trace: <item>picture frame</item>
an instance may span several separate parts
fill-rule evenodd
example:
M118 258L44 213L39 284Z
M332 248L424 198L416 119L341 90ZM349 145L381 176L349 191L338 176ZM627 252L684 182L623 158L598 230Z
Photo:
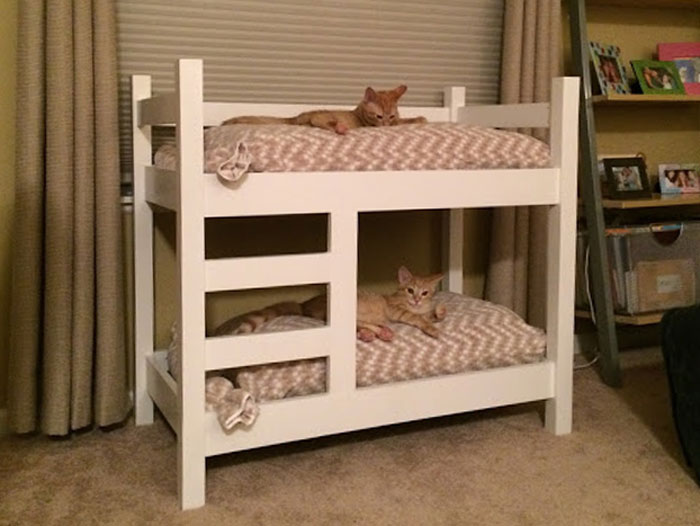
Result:
M652 95L686 94L685 89L679 75L677 67L673 61L633 60L631 64L640 85L641 90L643 94Z
M652 193L645 163L643 159L639 157L629 157L627 158L607 158L603 160L606 176L608 192L609 196L613 199L629 199L652 198Z
M681 164L677 163L675 164L660 164L658 168L659 170L659 183L661 194L700 193L700 163L687 163Z
M605 44L597 42L589 42L590 54L602 94L606 95L611 94L630 94L631 92L625 68L620 59L620 47L613 45Z
M700 42L683 42L679 43L658 43L657 48L659 61L673 61L679 71L679 75L684 85L687 94L700 95Z

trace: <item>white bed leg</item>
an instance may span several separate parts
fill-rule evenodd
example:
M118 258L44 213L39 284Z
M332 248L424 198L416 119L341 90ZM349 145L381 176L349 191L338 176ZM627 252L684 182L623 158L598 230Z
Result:
M464 234L464 213L463 209L451 209L444 212L443 219L443 272L445 276L444 281L443 290L448 290L457 293L463 293L463 256Z
M138 127L138 101L151 97L151 76L133 76L132 81L133 148L134 226L134 307L135 391L134 396L136 425L152 424L154 416L154 405L147 389L147 359L154 351L154 328L153 237L153 226L152 211L145 199L145 178L144 167L151 164L151 126Z
M551 110L551 148L554 167L561 167L560 190L560 203L549 208L548 223L547 281L547 357L554 362L554 397L546 402L545 425L548 430L557 435L570 433L572 428L574 296L576 221L578 144L578 104L579 80L572 78L559 78L553 80Z
M204 218L204 186L202 182L203 150L203 119L202 60L178 60L177 75L178 107L177 134L179 193L179 208L177 216L177 257L179 276L179 306L178 335L181 369L181 377L178 382L180 417L178 437L178 484L181 507L188 510L205 504L205 464L206 458L204 421L205 409L205 285Z

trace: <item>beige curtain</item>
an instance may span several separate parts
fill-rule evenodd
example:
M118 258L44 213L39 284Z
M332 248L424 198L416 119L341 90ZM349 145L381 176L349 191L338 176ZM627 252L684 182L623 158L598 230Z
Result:
M129 409L125 345L118 156L116 26L112 0L21 0L19 5L18 42L16 216L14 230L11 346L9 361L8 403L10 426L16 432L39 430L50 435L63 435L92 424L104 426L123 421Z
M543 207L494 208L489 265L487 270L486 299L509 307L535 325L543 327L545 322L545 297L546 211ZM505 7L501 77L501 102L506 103L549 101L551 78L562 73L561 45L562 41L561 18L561 0L506 0ZM540 130L535 130L534 135L547 138Z

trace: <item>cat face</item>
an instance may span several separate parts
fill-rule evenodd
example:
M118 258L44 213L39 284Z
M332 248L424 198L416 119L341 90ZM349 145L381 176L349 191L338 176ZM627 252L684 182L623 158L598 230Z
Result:
M366 88L365 95L359 107L364 123L370 126L389 126L397 124L399 120L398 107L398 99L406 92L407 88L405 85L401 85L394 89L389 91L376 91L370 87Z
M438 274L427 276L414 276L405 266L401 266L398 271L399 291L406 303L408 309L414 312L421 313L431 312L432 308L432 300L438 285L444 275Z

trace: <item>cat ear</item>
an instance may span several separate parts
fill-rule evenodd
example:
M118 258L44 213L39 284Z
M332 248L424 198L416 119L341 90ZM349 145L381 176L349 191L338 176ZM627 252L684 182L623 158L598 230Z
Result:
M426 279L430 286L437 286L438 283L443 279L444 275L440 273L441 274L435 274L427 277Z
M398 270L398 280L400 285L404 285L406 284L413 279L413 275L412 274L405 266L401 266Z
M394 95L395 99L397 99L401 97L407 90L407 86L403 85L401 85L391 91Z
M365 92L364 99L365 102L376 102L378 98L376 92L371 87L367 87Z

